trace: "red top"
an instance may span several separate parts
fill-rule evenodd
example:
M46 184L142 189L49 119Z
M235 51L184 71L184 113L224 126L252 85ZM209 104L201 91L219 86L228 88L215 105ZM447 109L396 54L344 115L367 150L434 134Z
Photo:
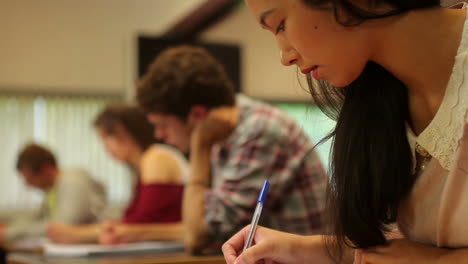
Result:
M153 184L148 184L144 185L139 182L136 185L135 194L133 199L125 211L122 221L125 223L164 223L177 222L181 221L181 213L183 189L183 185L179 184L163 184L159 183Z

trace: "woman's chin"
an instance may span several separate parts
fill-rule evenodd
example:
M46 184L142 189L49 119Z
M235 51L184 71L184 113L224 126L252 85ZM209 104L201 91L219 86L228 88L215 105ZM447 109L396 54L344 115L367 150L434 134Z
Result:
M332 85L336 87L345 87L351 84L351 83L355 80L347 78L345 79L333 78L329 79L323 79Z

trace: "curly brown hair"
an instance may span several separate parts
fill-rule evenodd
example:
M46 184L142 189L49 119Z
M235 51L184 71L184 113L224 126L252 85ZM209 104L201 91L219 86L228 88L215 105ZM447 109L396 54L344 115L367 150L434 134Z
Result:
M235 104L235 94L234 87L231 81L228 77L223 66L211 55L205 49L195 46L183 45L166 49L157 57L149 68L148 72L143 76L139 83L137 91L137 100L140 106L148 113L158 113L175 115L182 120L185 120L192 106L197 105L202 105L210 109L222 106L231 106Z

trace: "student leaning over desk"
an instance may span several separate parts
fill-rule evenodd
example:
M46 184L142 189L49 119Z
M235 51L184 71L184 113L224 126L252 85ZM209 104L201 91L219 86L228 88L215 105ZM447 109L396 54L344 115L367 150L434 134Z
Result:
M263 181L268 178L271 183L261 222L265 225L289 232L313 234L323 232L323 221L322 216L327 179L318 156L312 149L313 145L296 122L279 109L241 95L236 96L232 84L221 65L204 49L192 46L180 46L167 49L156 59L140 82L138 90L138 102L148 113L149 120L156 125L156 136L184 151L190 151L191 174L184 192L183 217L185 232L185 245L189 251L196 252L208 248L214 248L219 252L221 243L243 226L250 222Z
M115 244L135 241L150 240L177 240L182 238L181 210L184 179L188 173L188 163L184 156L176 149L158 142L153 136L153 126L147 121L143 112L136 107L118 104L106 107L97 117L95 121L96 130L108 151L115 159L125 163L135 175L136 184L133 196L120 221L106 221L98 225L64 225L59 223L49 226L49 236L53 241L61 243L79 243L97 241L106 244Z
M371 1L349 0L330 1L304 0L247 0L251 11L264 28L273 33L280 47L281 61L284 65L297 65L310 81L310 89L316 102L337 119L332 158L332 174L328 208L331 214L332 236L297 236L261 228L257 230L254 246L241 253L246 230L242 230L222 247L228 264L255 263L260 260L282 263L326 263L339 262L340 258L346 263L357 263L385 264L390 263L426 264L437 263L468 263L468 125L468 26L466 4L460 4L451 9L441 8L436 0ZM385 239L387 228L395 221L404 237L400 239ZM360 248L355 253L353 247Z
M59 167L58 162L52 152L43 146L36 144L28 144L21 150L17 160L17 168L27 185L40 190L44 192L44 200L40 209L30 215L14 218L4 227L0 229L0 240L12 241L18 239L45 236L48 224L53 221L59 221L70 224L88 224L97 222L96 213L104 208L106 204L106 198L105 191L102 185L95 180L85 171L81 169L66 169Z

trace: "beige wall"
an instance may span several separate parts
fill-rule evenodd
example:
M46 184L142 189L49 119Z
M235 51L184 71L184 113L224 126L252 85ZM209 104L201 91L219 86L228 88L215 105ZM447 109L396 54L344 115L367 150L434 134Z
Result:
M204 0L30 0L2 0L0 11L1 20L0 27L1 36L0 47L0 90L57 91L62 93L73 92L96 93L121 93L132 94L134 89L135 69L135 37L140 33L156 35L161 33L181 16L199 5ZM243 90L249 95L266 99L285 100L296 100L307 97L297 84L295 69L280 66L278 52L272 36L257 25L245 6L242 5L226 19L203 34L203 39L220 42L239 43L243 48Z
M67 92L121 93L131 88L134 77L134 63L133 40L138 32L157 33L162 32L182 15L203 1L201 0L10 0L1 0L0 9L0 90L41 90Z
M456 4L460 2L463 2L463 0L442 0L441 3L444 6L450 6Z
M299 84L296 71L296 67L285 67L280 64L279 56L279 52L273 35L260 27L250 13L247 7L243 5L226 19L205 32L201 38L205 40L235 43L242 46L243 60L243 69L242 73L243 83L242 89L245 93L254 97L271 100L290 101L305 101L309 100L309 96ZM304 81L303 88L308 87Z

